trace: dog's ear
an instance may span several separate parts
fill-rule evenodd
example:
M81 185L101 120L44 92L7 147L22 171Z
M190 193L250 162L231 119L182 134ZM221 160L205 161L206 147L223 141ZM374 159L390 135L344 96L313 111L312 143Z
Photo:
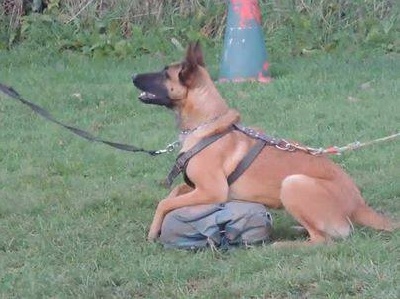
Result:
M179 79L180 79L182 83L188 86L192 83L193 79L193 75L196 71L198 67L199 66L200 66L204 67L205 65L202 50L199 41L195 42L197 43L192 43L188 46L185 59L182 63L182 68L179 74Z
M186 56L186 60L190 61L191 63L205 67L205 64L203 55L200 43L199 41L196 41L196 43L191 43L188 48L187 51Z

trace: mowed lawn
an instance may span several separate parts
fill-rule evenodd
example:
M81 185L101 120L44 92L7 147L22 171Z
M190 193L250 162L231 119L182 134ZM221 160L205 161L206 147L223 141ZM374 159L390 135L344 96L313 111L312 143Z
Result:
M333 245L294 249L275 249L267 245L224 252L209 250L197 252L166 250L160 245L146 242L146 234L157 202L169 192L160 185L174 160L176 153L155 157L118 151L105 145L90 143L43 119L16 101L0 94L0 298L394 298L400 298L400 231L390 234L357 227L352 236ZM244 124L262 127L271 135L298 140L312 147L336 145L342 146L354 141L367 141L400 132L400 54L379 54L359 51L345 54L319 54L315 56L270 60L274 79L272 83L218 84L219 88L231 105L241 111ZM173 114L165 109L143 105L137 100L138 92L131 83L131 73L159 69L182 54L148 56L130 60L94 59L66 53L62 55L42 54L16 50L12 52L0 52L0 82L12 86L24 96L49 110L58 119L85 129L105 139L132 144L151 149L159 149L178 138ZM353 176L370 205L396 219L400 219L400 139L332 157ZM305 238L294 234L287 228L296 223L284 211L273 211L275 239ZM219 60L214 51L208 53L206 58L215 77Z

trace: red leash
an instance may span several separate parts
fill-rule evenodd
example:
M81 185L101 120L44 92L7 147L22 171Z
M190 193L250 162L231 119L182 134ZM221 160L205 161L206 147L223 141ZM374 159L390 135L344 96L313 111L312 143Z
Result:
M301 150L313 155L319 155L328 154L341 155L343 152L351 150L356 150L363 147L375 144L381 142L387 141L400 137L400 132L395 134L380 138L370 141L362 143L357 141L341 147L336 146L332 146L327 148L319 148L305 147L298 144L290 144L295 148Z

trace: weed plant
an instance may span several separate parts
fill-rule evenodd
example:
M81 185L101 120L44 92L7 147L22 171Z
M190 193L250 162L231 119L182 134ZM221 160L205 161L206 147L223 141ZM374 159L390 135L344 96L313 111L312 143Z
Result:
M227 1L169 0L128 1L104 0L100 1L60 0L36 1L4 0L0 8L0 48L10 49L16 44L22 44L32 49L42 48L47 51L76 51L93 56L104 56L111 55L122 58L137 56L147 53L166 52L179 49L189 41L198 39L210 46L221 43L226 21ZM317 51L331 51L336 48L366 46L382 49L387 52L400 52L400 2L391 0L378 1L374 0L324 0L320 1L288 0L265 0L259 2L264 19L262 26L266 34L270 54L297 55ZM33 7L33 3L44 2L42 7Z

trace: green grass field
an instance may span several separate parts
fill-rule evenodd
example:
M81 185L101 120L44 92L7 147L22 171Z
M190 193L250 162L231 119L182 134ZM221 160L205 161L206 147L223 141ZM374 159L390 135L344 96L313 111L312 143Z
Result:
M225 253L209 250L196 253L163 249L159 244L148 243L145 238L157 201L169 192L160 185L175 158L174 154L152 158L143 154L126 153L102 145L90 143L44 120L16 101L0 94L0 298L400 298L400 232L389 234L358 227L350 238L332 245L297 249L274 249L267 245L246 250L238 249ZM218 85L221 91L231 104L242 112L244 124L262 127L271 135L299 140L310 146L344 145L356 140L367 141L400 131L400 56L358 52L343 54L324 54L271 61L274 82L267 85L252 83ZM133 60L93 59L72 54L46 55L15 50L11 52L0 52L0 82L12 86L24 96L47 108L56 118L85 129L106 139L157 149L162 148L177 137L173 114L162 108L143 105L137 99L138 91L133 88L130 77L132 73L158 69L181 56L179 52L171 56L156 55ZM354 178L370 205L394 218L400 219L400 139L334 157ZM283 211L273 211L275 239L291 239L295 237L287 228L295 222ZM206 58L214 75L218 66L217 51L209 51Z

